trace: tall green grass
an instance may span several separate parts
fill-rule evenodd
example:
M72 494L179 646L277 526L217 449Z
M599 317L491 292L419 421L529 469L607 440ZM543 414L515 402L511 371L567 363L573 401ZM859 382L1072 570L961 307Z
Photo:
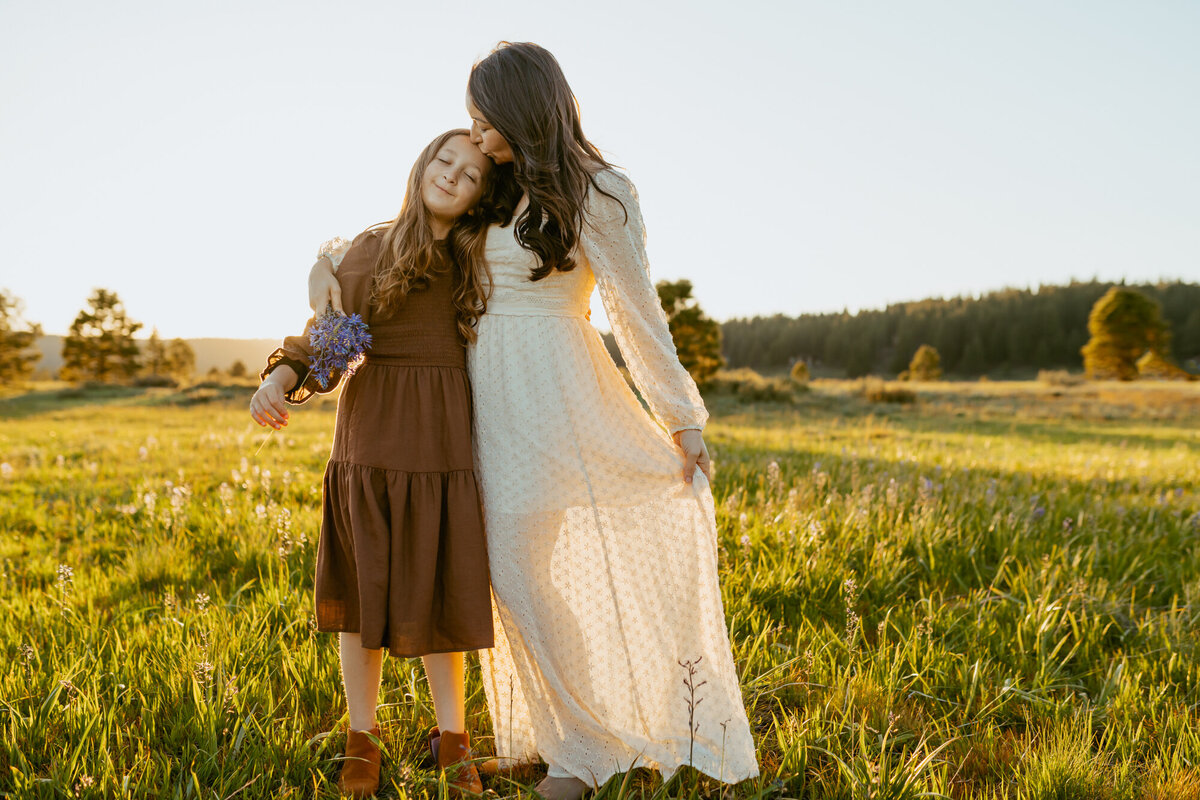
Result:
M922 389L916 406L871 407L849 388L820 383L797 404L746 406L722 398L706 435L714 454L725 609L759 754L762 777L728 788L685 768L667 782L640 770L613 779L600 797L1009 798L1200 798L1200 685L1197 626L1200 609L1200 434L1188 395L1175 406L1129 394L1089 404L1068 392ZM332 438L333 405L298 408L288 429L268 436L248 419L244 397L233 390L194 396L152 391L88 396L29 395L0 403L0 793L7 797L335 798L345 714L334 637L312 629L311 583L319 514L319 479ZM383 708L387 796L436 796L445 789L417 761L434 712L417 662L385 658ZM471 675L468 721L486 751L489 731L482 690ZM502 795L526 794L539 775L534 770L491 786Z

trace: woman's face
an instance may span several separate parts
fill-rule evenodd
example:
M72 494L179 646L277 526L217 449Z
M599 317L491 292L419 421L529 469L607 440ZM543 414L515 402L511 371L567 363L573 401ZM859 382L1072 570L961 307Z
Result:
M423 202L432 215L447 222L452 222L475 206L481 198L484 188L484 179L493 165L468 138L460 135L452 137L445 143L425 169L421 182Z
M502 164L512 162L514 157L510 146L506 140L494 129L475 105L468 91L466 99L467 110L472 120L471 131L471 140L480 150L497 164Z

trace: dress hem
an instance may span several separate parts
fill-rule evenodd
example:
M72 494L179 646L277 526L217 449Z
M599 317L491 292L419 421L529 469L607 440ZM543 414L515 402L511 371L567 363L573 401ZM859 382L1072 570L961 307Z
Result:
M391 657L404 658L417 658L429 655L460 652L464 653L490 649L494 646L494 642L485 645L444 648L424 649L419 653L404 652L381 643L379 647L371 647L363 644L364 649L379 650L386 650ZM347 628L330 628L318 626L317 631L323 633L353 633L361 635L361 631Z

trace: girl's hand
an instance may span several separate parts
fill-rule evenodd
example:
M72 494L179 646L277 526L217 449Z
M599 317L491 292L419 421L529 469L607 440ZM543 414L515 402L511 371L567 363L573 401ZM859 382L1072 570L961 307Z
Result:
M344 313L341 297L341 288L336 278L329 259L323 257L316 262L311 269L308 281L310 307L319 315L325 312L328 306L332 305L333 310Z
M698 468L711 481L711 464L708 452L700 431L692 429L685 429L674 434L673 439L683 452L684 456L683 479L686 483L692 483L695 468Z
M276 368L259 387L252 398L250 405L251 416L262 426L269 425L277 430L288 425L288 413L281 381L275 380L275 376L284 371L293 372L293 384L295 378L294 371L284 365Z

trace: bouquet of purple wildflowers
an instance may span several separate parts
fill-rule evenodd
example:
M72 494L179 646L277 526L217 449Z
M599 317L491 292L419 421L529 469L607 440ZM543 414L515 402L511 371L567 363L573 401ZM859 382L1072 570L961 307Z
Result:
M330 380L336 373L351 375L362 362L372 340L368 327L359 314L347 315L329 308L318 317L309 330L309 343L315 354L311 368L313 376L322 388L327 388Z

